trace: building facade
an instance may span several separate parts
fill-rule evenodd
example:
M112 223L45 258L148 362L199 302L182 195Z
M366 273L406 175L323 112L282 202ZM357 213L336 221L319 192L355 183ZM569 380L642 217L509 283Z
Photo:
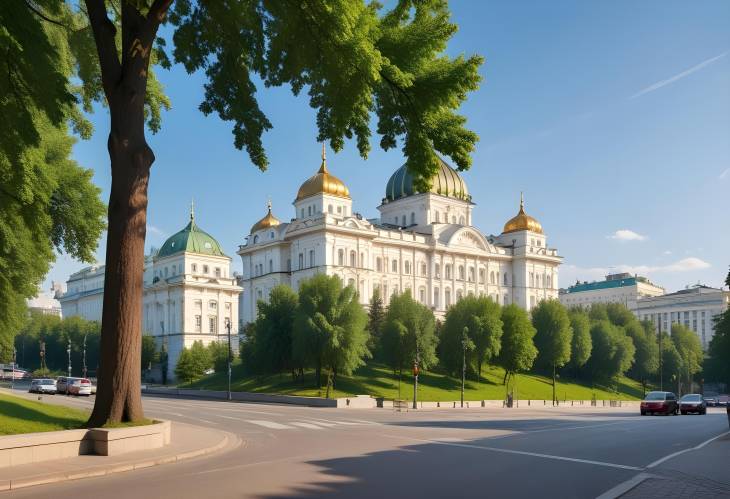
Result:
M698 335L704 349L706 350L714 334L714 318L722 313L728 308L730 301L730 291L699 285L661 296L640 299L634 312L639 319L652 321L657 332L670 332L672 324L680 323L688 327Z
M242 324L255 320L257 300L266 300L273 286L285 284L296 290L301 281L318 273L339 276L345 285L355 286L362 304L367 304L374 291L379 290L386 303L392 294L409 290L415 299L430 307L438 317L451 305L466 295L486 295L501 304L515 303L528 310L544 299L558 297L558 267L562 259L555 249L547 247L547 239L539 222L526 214L521 200L518 214L507 222L499 235L486 235L472 225L472 199L460 174L442 160L429 192L418 192L411 175L403 165L388 180L377 219L366 219L353 211L349 189L328 170L323 148L321 165L318 172L301 185L294 201L295 217L285 224L273 215L270 203L267 214L252 227L245 243L239 249L243 267L240 283L243 288L241 315Z
M599 281L578 283L565 289L560 290L559 298L562 304L569 308L575 306L588 307L594 303L622 303L631 310L636 310L638 300L644 298L664 295L665 291L662 287L655 285L646 278L625 273L607 275L605 281Z
M33 298L26 300L26 304L29 311L40 313L46 315L52 315L62 317L62 308L59 299L63 294L63 284L52 281L51 287L49 292L45 292L39 289L38 294Z

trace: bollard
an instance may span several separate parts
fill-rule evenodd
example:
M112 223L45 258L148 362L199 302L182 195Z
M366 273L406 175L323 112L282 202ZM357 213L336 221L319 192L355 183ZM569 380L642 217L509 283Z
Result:
M528 398L528 406L532 405L531 404L531 402Z
M437 406L435 407L440 408L440 402L437 402Z
M574 404L574 401L571 400L571 408Z

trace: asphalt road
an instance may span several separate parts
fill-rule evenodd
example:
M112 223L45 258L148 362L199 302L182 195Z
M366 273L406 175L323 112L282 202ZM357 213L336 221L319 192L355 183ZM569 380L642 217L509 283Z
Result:
M8 497L79 498L302 498L447 498L470 497L528 498L589 498L599 496L673 453L693 447L729 430L724 410L714 409L707 416L641 417L634 411L600 408L591 413L569 409L479 409L396 412L384 409L326 409L271 405L143 397L147 415L221 429L241 436L242 444L229 452L199 459L109 476L30 488L7 493ZM55 401L89 407L94 400L57 397Z

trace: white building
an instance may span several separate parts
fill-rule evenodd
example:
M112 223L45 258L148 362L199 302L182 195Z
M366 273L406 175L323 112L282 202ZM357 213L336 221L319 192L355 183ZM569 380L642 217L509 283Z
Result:
M622 303L631 310L636 310L636 304L638 300L643 298L664 295L664 288L657 286L644 277L631 275L627 273L607 275L604 281L578 283L566 289L560 291L559 298L562 304L568 307L576 306L587 307L594 303Z
M392 294L408 289L416 299L430 307L440 317L453 302L468 294L487 295L501 304L516 303L528 310L541 300L558 297L558 267L562 259L554 248L549 248L541 224L525 213L522 201L517 215L506 223L500 235L488 237L472 225L472 199L461 176L442 160L429 192L417 192L411 175L404 166L396 170L386 184L385 195L379 208L381 218L367 220L353 211L348 188L328 171L323 149L320 170L301 185L294 201L295 218L285 224L273 215L270 203L268 213L251 228L249 236L238 252L242 259L243 271L240 282L244 290L241 311L242 323L255 320L257 300L266 299L273 286L285 284L296 290L300 281L317 273L340 276L345 284L355 286L364 305L368 302L375 289L379 289L386 302Z
M700 338L703 348L707 349L714 334L714 317L721 314L728 308L730 301L730 291L698 285L673 293L639 300L637 307L634 311L641 320L649 320L653 322L657 331L670 332L672 324L677 323L683 324L695 332Z
M62 309L61 304L58 299L63 295L63 284L52 281L51 287L49 292L44 292L39 289L38 294L33 298L26 300L26 304L29 311L34 311L42 314L62 317Z
M238 344L238 296L241 291L231 271L231 258L225 255L216 240L197 226L191 209L190 220L187 226L169 238L159 250L146 257L144 273L143 315L142 333L154 336L160 348L164 345L168 355L168 379L175 380L174 369L183 347L190 347L194 341L202 341L206 346L214 341L227 341L229 323L234 350ZM89 320L101 320L104 288L104 265L84 268L68 279L68 292L60 298L64 316L78 315Z

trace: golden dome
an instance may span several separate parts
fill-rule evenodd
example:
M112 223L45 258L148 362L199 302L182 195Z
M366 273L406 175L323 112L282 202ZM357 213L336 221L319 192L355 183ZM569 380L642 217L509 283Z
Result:
M268 203L268 212L266 216L265 216L253 225L250 231L251 235L255 232L263 229L270 228L278 226L281 222L272 214L272 206L270 200Z
M526 214L524 210L524 201L521 193L520 205L520 209L517 215L508 221L504 226L503 233L507 233L526 230L537 233L543 234L543 230L541 224L534 218Z
M350 199L349 190L342 181L328 172L326 164L326 158L324 144L322 145L322 162L319 170L316 174L305 181L299 188L295 202L308 197L319 194L325 194Z

